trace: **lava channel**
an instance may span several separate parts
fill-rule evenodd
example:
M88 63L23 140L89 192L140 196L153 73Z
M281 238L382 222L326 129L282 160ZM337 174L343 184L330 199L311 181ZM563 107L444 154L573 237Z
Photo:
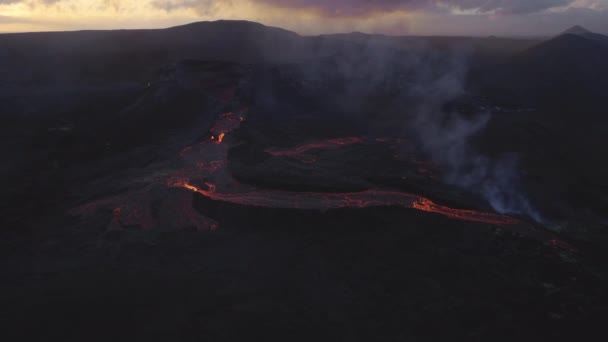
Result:
M500 225L509 225L522 223L518 219L503 215L487 212L482 212L471 210L455 209L439 205L426 198L407 193L387 190L368 190L359 192L343 193L297 192L274 190L259 190L240 193L220 193L214 184L206 183L207 190L185 181L177 181L173 186L182 187L202 195L213 200L248 206L287 209L326 210L342 208L361 208L385 206L400 206L438 214L456 219Z

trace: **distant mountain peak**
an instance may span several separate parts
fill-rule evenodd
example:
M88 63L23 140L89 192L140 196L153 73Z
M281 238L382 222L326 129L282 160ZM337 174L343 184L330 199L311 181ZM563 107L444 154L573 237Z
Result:
M563 32L562 35L565 34L584 35L591 34L592 32L579 25L576 25Z

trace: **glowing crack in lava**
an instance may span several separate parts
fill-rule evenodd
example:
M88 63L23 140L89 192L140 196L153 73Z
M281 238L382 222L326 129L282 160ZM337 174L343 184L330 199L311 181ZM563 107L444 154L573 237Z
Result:
M265 152L276 157L287 157L299 160L306 163L310 163L316 161L316 157L312 156L304 155L311 150L324 149L334 149L355 144L362 143L364 139L357 137L348 137L342 138L330 139L322 141L308 143L291 148L282 148L284 149L274 148L266 149Z

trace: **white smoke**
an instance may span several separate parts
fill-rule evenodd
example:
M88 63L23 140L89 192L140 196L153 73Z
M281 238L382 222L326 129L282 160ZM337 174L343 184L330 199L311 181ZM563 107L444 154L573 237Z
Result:
M444 109L447 103L465 95L465 80L467 72L467 58L465 54L452 54L438 63L426 63L417 67L421 76L407 96L416 98L417 104L414 128L422 146L435 162L439 163L445 170L445 182L481 195L498 213L528 216L539 222L543 221L542 217L532 206L523 189L518 159L515 155L505 155L498 159L492 159L482 155L471 145L471 139L485 129L493 114L487 111L482 111L466 117L461 113ZM432 71L424 70L432 67Z

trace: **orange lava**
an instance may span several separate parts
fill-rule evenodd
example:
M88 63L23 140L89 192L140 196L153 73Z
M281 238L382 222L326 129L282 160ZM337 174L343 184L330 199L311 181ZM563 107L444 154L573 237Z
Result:
M222 132L222 134L221 132L218 136L217 142L219 143L222 143L224 139L225 135L226 134Z
M449 208L449 207L439 205L426 198L421 197L411 205L412 207L419 210L440 214L448 217L462 220L483 222L491 224L502 225L508 225L521 223L519 220L511 217L487 212L482 212L470 210Z
M200 192L202 191L198 188L187 183L178 184L180 183L174 185L179 186L181 186L192 191L196 192Z

